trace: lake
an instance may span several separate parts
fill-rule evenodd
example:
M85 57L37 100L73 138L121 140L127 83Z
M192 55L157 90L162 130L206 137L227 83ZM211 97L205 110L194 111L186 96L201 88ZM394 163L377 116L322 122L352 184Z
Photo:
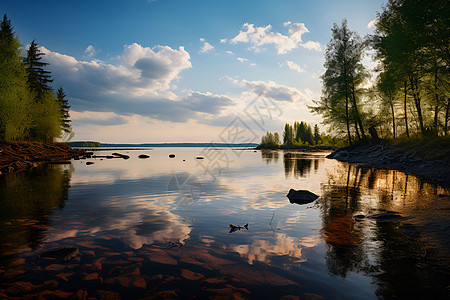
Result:
M21 173L0 176L0 298L25 297L63 298L134 299L155 296L160 298L289 299L441 299L449 296L450 270L450 190L436 184L399 171L379 170L326 159L326 152L313 153L261 151L239 148L154 148L150 149L100 151L95 154L102 156L117 152L129 155L130 159L91 158L86 160L75 160L69 165L50 165ZM308 204L290 203L286 195L291 189L311 191L321 197ZM65 260L46 254L64 248L77 247L72 259ZM139 159L139 154L147 154L151 158Z

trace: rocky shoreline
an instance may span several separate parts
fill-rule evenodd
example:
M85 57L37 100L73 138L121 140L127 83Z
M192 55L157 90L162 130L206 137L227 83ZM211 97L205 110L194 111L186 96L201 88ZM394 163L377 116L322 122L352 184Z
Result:
M50 143L28 142L21 143L6 143L0 144L0 175L10 173L23 171L44 164L61 164L70 163L70 159L78 159L88 157L89 153L81 149L74 149L64 143Z
M450 186L450 158L443 160L426 160L417 154L400 151L394 146L382 143L374 143L376 144L355 145L338 149L327 156L327 158L334 159L341 161L360 164L381 169L397 170L417 175L426 179L434 181L446 186Z

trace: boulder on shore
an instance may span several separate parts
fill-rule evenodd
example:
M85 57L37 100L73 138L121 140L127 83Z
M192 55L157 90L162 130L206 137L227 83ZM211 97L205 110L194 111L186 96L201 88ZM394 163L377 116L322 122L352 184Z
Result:
M309 191L305 190L298 190L290 189L287 195L286 195L291 203L302 204L306 204L315 201L319 196Z

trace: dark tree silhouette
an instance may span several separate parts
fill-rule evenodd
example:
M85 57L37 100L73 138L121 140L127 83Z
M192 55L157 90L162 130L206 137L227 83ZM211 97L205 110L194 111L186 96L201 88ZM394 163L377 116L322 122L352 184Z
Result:
M36 42L33 40L30 45L27 51L27 56L24 60L24 64L26 65L26 69L28 77L28 83L31 91L37 93L35 100L38 101L40 100L43 93L47 91L51 90L51 88L48 84L52 82L51 73L43 68L49 64L42 61L42 57L46 54L40 51Z
M68 104L68 100L66 99L66 95L62 87L60 87L57 91L56 95L56 99L59 104L60 104L61 110L61 126L64 133L71 133L72 131L70 116L70 115L69 111L71 106Z

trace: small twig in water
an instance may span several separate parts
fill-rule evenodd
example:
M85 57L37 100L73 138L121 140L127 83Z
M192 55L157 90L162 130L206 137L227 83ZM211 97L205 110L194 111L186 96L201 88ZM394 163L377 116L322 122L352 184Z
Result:
M272 226L272 222L275 214L275 211L274 211L270 222L270 226L273 232L273 236L275 233L275 231Z

